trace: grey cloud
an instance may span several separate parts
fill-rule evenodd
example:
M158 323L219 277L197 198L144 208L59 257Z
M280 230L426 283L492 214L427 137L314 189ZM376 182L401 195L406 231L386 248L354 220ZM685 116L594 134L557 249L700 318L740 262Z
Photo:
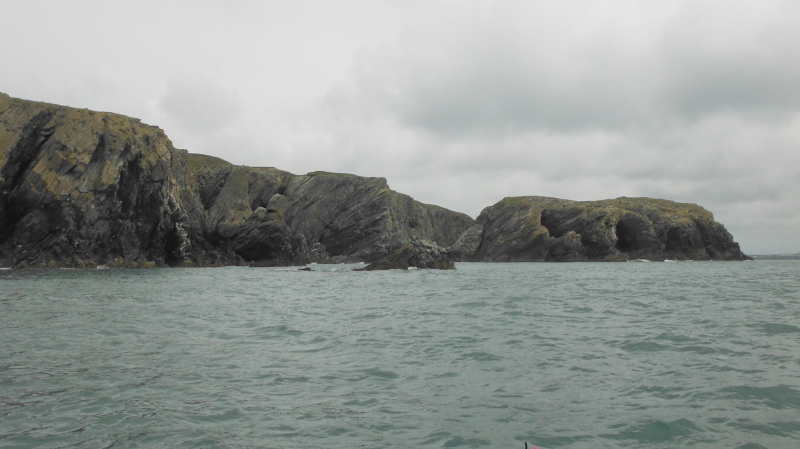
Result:
M590 129L622 129L663 127L717 113L788 113L800 107L800 27L786 16L800 19L800 9L784 1L771 8L756 7L756 18L748 8L732 8L729 2L710 2L714 7L683 4L674 12L642 10L633 2L617 16L606 14L594 18L592 9L571 2L554 12L539 3L499 2L497 8L436 29L412 30L424 36L405 40L405 47L396 60L386 65L395 71L373 70L374 79L361 78L359 86L367 85L360 95L387 102L387 96L376 96L374 85L382 83L384 92L393 92L395 113L408 125L449 135L479 132L512 133L528 130L551 130L559 132L578 132ZM523 17L510 20L511 12ZM589 28L581 35L576 28Z
M159 109L167 114L170 119L193 131L207 133L217 131L236 121L242 113L242 107L237 94L234 90L225 88L210 78L199 73L180 73L172 77L168 83L166 92L158 105Z
M661 39L653 49L663 58L668 75L662 91L663 101L674 107L675 113L692 118L720 111L783 113L800 109L800 28L796 25L800 19L800 3L771 1L758 4L737 2L710 5L698 2L689 6L667 22Z

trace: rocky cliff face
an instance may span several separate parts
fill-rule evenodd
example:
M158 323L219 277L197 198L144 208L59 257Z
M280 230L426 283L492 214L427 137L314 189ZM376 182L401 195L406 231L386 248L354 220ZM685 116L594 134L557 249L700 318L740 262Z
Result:
M581 202L542 197L515 197L505 199L483 210L473 226L466 231L450 249L450 255L457 260L482 261L619 261L634 259L663 260L748 260L725 227L716 222L710 212L697 205L647 198L619 198L610 200Z
M234 166L208 156L188 155L194 170L202 202L209 215L209 224L217 240L229 242L234 252L253 264L274 264L288 261L341 262L373 261L383 257L416 238L424 238L442 246L449 246L474 222L470 217L434 206L422 204L405 195L390 190L385 178L369 178L343 174L316 172L298 176L272 168L257 168Z
M421 203L389 189L385 179L318 172L299 177L273 168L239 167L209 156L195 155L174 148L162 130L130 117L15 99L0 93L0 266L29 267L92 267L103 264L114 266L212 265L242 263L269 265L317 261L373 261L420 237L447 247L474 222L468 216Z
M177 151L159 128L142 124L139 120L114 114L96 112L14 99L0 93L0 264L7 266L94 266L105 263L132 266L148 266L179 262L191 257L214 258L214 250L203 246L201 237L203 217L194 196L186 188L189 176L185 152Z
M643 198L622 198L587 203L539 197L507 198L483 211L477 220L436 206L423 204L389 189L385 179L321 172L298 176L278 169L235 166L220 159L175 149L162 130L125 116L15 99L0 93L0 267L94 267L100 265L136 267L172 265L220 265L224 264L279 265L311 262L372 262L392 257L412 266L434 265L447 259L482 261L577 261L645 259L741 260L747 258L722 225L714 221L711 213L696 205Z

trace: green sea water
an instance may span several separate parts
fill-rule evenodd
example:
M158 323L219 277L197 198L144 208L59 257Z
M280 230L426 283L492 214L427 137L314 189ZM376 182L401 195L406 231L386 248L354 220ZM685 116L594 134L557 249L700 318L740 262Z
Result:
M456 271L350 272L351 265L313 265L310 273L291 268L0 271L0 448L90 448L522 448L525 441L542 448L800 448L800 260L744 262L505 264L458 263Z

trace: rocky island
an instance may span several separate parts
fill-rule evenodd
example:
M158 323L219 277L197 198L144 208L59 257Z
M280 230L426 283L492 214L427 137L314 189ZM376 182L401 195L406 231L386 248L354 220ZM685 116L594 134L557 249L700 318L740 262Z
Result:
M660 260L748 260L732 237L721 223L716 222L710 212L697 205L650 198L621 198L598 201L575 201L533 196L506 198L494 205L484 209L476 221L456 242L450 249L450 253L456 260L501 262L524 261L554 261L565 262L588 261L625 261L635 259Z
M373 264L370 269L410 267L452 269L455 261L613 261L640 258L654 259L741 260L746 258L725 228L700 206L643 198L625 198L594 202L578 202L537 197L508 198L488 208L475 220L464 214L420 202L390 189L385 179L324 172L297 175L274 168L236 166L221 159L176 149L161 129L126 116L12 98L0 92L0 268L203 266L240 265L261 266L365 261Z

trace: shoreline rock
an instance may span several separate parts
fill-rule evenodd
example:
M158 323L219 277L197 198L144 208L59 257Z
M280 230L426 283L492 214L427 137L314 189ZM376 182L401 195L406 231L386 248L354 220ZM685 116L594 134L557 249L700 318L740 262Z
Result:
M530 197L509 197L483 210L477 220L449 250L456 261L510 262L517 261L550 261L565 262L588 261L623 261L639 259L658 260L749 260L723 225L715 221L711 213L698 205L651 198L621 198L597 201L576 201L534 196Z
M253 266L279 266L330 263L372 262L374 267L406 267L454 269L453 261L621 261L637 259L664 260L748 260L728 231L700 206L644 197L582 202L542 197L510 197L484 209L477 219L433 205L424 204L390 189L385 179L324 172L297 175L274 168L236 166L218 158L175 149L162 129L122 115L17 99L0 93L0 267L32 268L167 267L246 265Z
M387 256L362 268L358 268L352 271L366 271L389 270L397 269L406 270L410 268L425 269L454 270L456 269L454 262L448 256L447 250L439 247L436 243L420 238L415 238L409 243L403 246Z

